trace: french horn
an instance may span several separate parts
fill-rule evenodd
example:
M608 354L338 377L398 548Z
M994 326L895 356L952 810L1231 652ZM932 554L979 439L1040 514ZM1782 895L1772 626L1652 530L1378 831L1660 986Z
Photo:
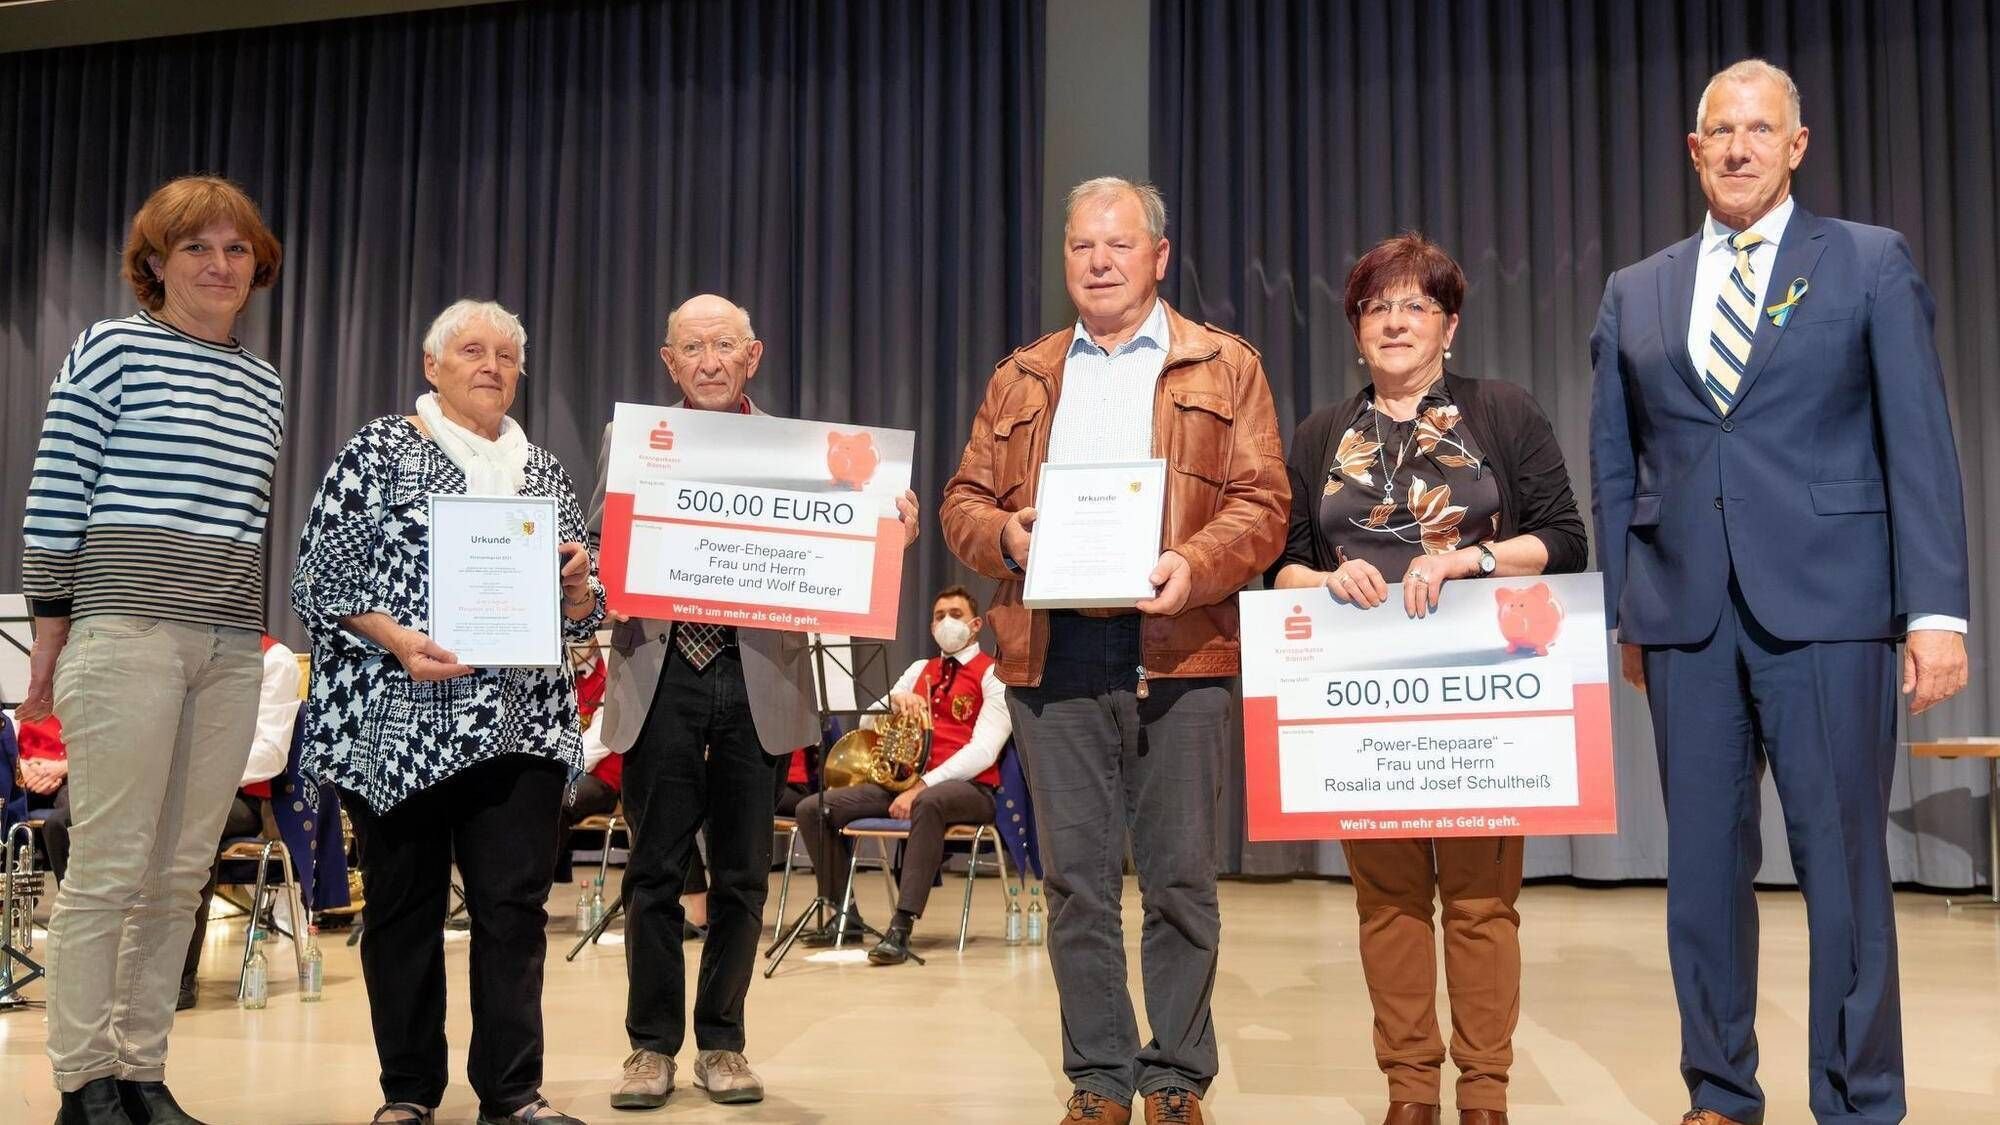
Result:
M874 729L858 729L842 736L828 753L822 768L824 788L829 790L871 783L898 794L912 787L922 775L929 758L932 731L927 709L921 716L892 713L880 719Z

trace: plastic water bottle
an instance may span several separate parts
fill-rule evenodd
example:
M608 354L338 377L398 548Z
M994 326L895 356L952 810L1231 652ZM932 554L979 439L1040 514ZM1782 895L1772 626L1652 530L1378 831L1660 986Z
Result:
M606 911L606 906L603 893L604 885L601 877L593 881L593 892L589 910L590 927L594 927L603 921Z
M1005 943L1010 946L1018 946L1024 943L1025 935L1025 921L1019 898L1019 888L1011 885L1008 889L1009 896L1006 909L1005 926Z
M268 963L263 950L264 933L260 928L252 932L252 953L245 975L241 1005L244 1009L261 1010L268 1005Z
M300 953L299 976L300 1002L305 1003L314 1003L322 1000L324 961L317 939L317 925L307 926L303 948Z
M580 890L575 916L576 930L580 933L589 930L592 924L591 917L591 897L589 885L585 884Z
M1030 902L1026 916L1026 925L1027 943L1032 946L1040 946L1044 944L1046 929L1046 913L1043 906L1039 886L1030 888Z

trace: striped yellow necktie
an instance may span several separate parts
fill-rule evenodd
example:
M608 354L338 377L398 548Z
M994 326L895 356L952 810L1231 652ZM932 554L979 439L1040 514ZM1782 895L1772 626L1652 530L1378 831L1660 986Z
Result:
M1757 300L1753 293L1754 273L1750 250L1766 240L1756 232L1747 230L1731 236L1729 243L1735 254L1734 267L1719 293L1712 321L1704 383L1722 413L1726 414L1733 408L1738 390L1746 370L1757 322Z

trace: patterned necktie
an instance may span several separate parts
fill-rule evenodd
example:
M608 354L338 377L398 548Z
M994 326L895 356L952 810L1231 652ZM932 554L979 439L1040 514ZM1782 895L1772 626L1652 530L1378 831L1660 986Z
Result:
M1735 252L1734 266L1719 295L1712 321L1704 383L1722 413L1727 414L1734 406L1737 392L1746 370L1757 322L1757 301L1752 287L1755 275L1750 250L1766 240L1756 232L1747 230L1731 236L1728 243Z
M722 650L728 642L728 627L686 621L675 622L673 628L675 645L691 666L698 671L703 670Z

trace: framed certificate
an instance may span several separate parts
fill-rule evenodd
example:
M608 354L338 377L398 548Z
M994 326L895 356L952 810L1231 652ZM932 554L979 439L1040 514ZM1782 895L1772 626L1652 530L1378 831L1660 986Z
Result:
M1617 829L1609 676L1600 575L1589 573L1449 582L1442 588L1438 610L1419 620L1405 615L1400 585L1391 585L1387 604L1367 610L1337 601L1323 588L1243 592L1240 596L1248 838L1254 841L1510 835L1610 834Z
M1039 478L1033 536L1023 598L1025 606L1038 609L1130 607L1156 594L1149 577L1159 558L1164 505L1166 461L1154 459L1143 461L1043 464Z
M564 658L561 629L558 506L554 497L433 495L429 496L430 632L433 639L462 663L478 667L539 667L560 665Z
M618 403L614 412L599 564L610 607L627 616L796 632L821 632L873 638L895 637L906 535L895 503L910 484L915 432L771 416Z

